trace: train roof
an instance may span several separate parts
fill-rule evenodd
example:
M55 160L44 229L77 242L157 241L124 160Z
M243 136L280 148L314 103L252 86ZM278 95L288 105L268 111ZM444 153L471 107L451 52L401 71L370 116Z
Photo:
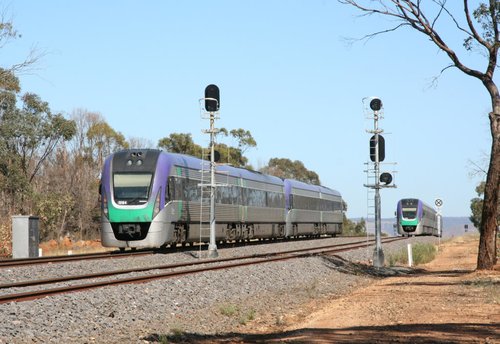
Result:
M259 172L237 167L235 167L228 165L217 165L217 172L227 172L229 176L267 183L283 185L283 181L281 178L269 175L266 175ZM165 152L161 153L166 155L172 159L175 165L181 166L192 169L201 169L203 163L205 168L209 168L209 160L203 160L199 158L187 155L175 153Z
M418 205L420 205L424 207L427 207L432 209L432 207L427 204L420 199L415 197L405 197L407 198L403 198L398 201L398 205L402 203L403 201L408 200L416 200Z
M217 168L218 172L227 172L229 176L266 183L278 185L282 185L286 187L295 188L337 196L341 196L341 194L337 191L324 186L314 185L291 179L284 179L270 175L267 175L260 172L228 165L218 165ZM209 168L209 161L188 155L164 151L156 149L129 149L124 151L144 152L145 151L158 151L163 158L158 160L166 161L165 162L170 165L181 166L189 169L200 170L202 166L207 169ZM106 164L109 164L114 154L106 159Z
M324 194L328 194L336 196L341 196L340 192L337 191L324 186L309 184L299 181L291 179L286 179L285 178L284 183L290 185L290 187L306 190L317 192L320 192Z

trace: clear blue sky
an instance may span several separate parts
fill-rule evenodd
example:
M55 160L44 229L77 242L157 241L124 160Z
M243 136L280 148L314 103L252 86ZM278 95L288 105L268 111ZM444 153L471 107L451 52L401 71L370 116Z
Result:
M146 138L155 143L172 133L191 133L196 143L205 145L209 138L201 132L209 123L200 118L199 100L208 84L218 84L221 94L220 127L249 129L259 145L246 153L254 167L261 167L274 157L298 160L319 174L322 184L340 191L348 204L348 217L367 216L364 163L368 158L369 135L364 131L374 123L365 119L362 98L378 95L383 101L385 118L379 123L386 133L386 162L397 162L395 180L398 188L382 190L382 216L393 217L397 200L404 197L417 197L432 205L437 196L444 200L443 212L444 216L468 216L470 201L481 178L469 178L468 160L479 161L484 153L489 154L490 138L487 116L490 104L488 95L481 83L453 69L447 70L436 87L430 87L430 81L449 63L446 56L424 37L408 29L380 36L366 43L346 44L344 37L359 37L377 30L389 27L395 23L373 17L358 18L354 10L333 0L189 1L15 0L1 3L23 37L0 49L2 66L22 61L33 44L47 52L35 73L21 75L23 92L34 92L50 103L52 110L70 115L74 109L81 108L100 113L112 127L127 137ZM444 36L462 54L462 41L456 30L443 25ZM466 62L484 71L485 59L478 54L466 53ZM460 5L451 9L462 15Z

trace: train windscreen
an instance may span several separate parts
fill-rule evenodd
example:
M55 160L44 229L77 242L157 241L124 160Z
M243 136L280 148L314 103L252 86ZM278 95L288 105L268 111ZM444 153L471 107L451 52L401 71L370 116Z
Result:
M403 218L410 220L416 219L417 215L418 203L418 199L410 198L406 198L408 199L402 199L401 202L402 214Z
M408 219L415 219L416 217L417 210L416 208L408 209L403 208L402 211L403 218Z
M126 174L118 173L113 174L113 181L114 199L119 204L125 204L129 205L146 203L148 199L152 176L152 173L128 173Z

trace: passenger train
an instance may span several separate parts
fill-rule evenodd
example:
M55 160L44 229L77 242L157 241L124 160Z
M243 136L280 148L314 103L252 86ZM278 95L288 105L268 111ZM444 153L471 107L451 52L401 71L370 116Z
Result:
M430 235L437 236L442 236L442 219L433 208L418 199L412 198L398 200L396 213L398 234L404 236Z
M210 162L190 156L151 149L129 149L111 155L105 161L102 173L100 190L102 217L101 233L102 245L108 247L130 248L151 247L209 241L210 193ZM343 204L340 193L327 187L307 184L296 180L284 179L241 168L218 164L215 175L217 184L215 198L216 240L220 242L264 238L287 238L303 236L337 235L342 232Z

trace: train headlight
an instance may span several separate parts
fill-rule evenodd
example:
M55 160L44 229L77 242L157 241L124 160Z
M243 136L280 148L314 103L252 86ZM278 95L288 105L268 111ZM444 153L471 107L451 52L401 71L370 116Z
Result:
M153 214L152 218L155 218L158 213L160 212L160 208L161 192L162 189L160 188L158 191L155 201L153 210Z
M109 217L108 202L107 197L105 190L102 194L102 212L109 220Z

